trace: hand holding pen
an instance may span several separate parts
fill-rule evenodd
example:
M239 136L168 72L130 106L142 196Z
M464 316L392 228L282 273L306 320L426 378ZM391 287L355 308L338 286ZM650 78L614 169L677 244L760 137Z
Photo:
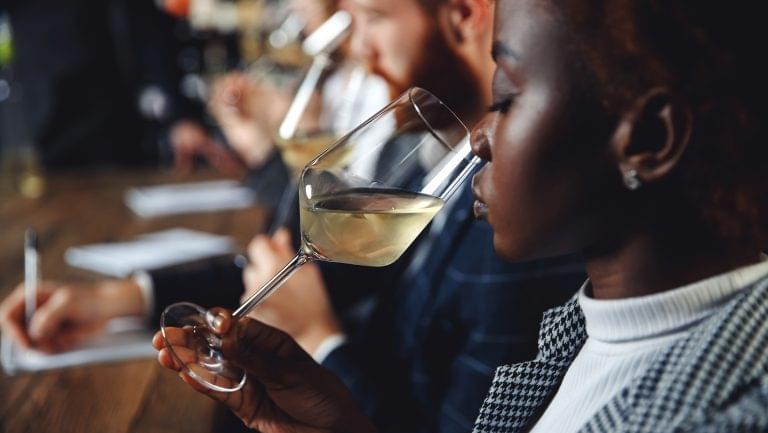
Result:
M37 236L30 230L25 234L24 245L24 281L0 305L0 323L4 338L9 337L17 344L26 348L32 348L46 352L58 352L69 349L80 344L88 338L103 331L107 321L116 317L143 314L143 303L139 288L130 280L104 280L94 283L44 281L40 279L40 265Z

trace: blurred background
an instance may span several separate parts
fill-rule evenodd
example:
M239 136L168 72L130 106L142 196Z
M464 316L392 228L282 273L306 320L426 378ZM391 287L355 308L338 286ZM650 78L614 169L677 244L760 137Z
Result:
M95 282L105 276L123 277L136 270L162 266L193 267L202 260L232 260L233 254L244 249L253 236L269 227L296 170L314 155L290 154L293 145L312 137L297 134L308 125L320 125L330 99L323 95L330 89L350 95L332 112L346 111L359 117L347 120L347 126L376 111L388 101L386 87L369 87L366 98L356 98L369 76L344 60L342 37L350 25L342 19L311 46L301 44L335 13L336 2L319 0L4 0L0 3L0 298L5 298L24 277L24 232L33 228L39 241L41 277ZM43 431L73 432L238 431L243 425L220 406L195 393L158 366L149 347L146 328L127 326L126 331L95 341L82 350L55 356L24 352L4 338L0 379L0 432ZM322 77L310 84L312 99L302 105L293 137L277 137L276 133L310 67L322 56ZM339 135L323 130L325 147Z
M299 45L308 28L322 21L328 12L322 1L308 2L312 7L280 0L173 0L107 1L73 0L62 2L8 0L0 8L0 154L5 169L19 172L18 186L27 196L42 194L42 182L28 179L29 172L48 172L96 166L147 166L168 165L174 161L174 150L170 135L174 128L187 122L187 133L195 126L215 135L216 123L205 111L211 86L218 76L230 70L246 70L260 59L268 58L275 66L289 70L303 67L308 60Z

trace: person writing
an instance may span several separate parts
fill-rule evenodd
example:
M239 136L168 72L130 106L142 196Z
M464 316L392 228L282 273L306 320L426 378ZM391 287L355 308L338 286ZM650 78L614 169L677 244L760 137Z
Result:
M475 179L476 213L493 227L495 249L510 261L578 251L584 255L589 279L572 300L544 315L538 354L534 360L500 367L474 427L475 432L561 431L768 432L768 355L768 266L760 252L768 237L764 223L768 213L768 188L762 178L766 170L764 68L754 61L760 17L746 4L731 8L699 2L611 1L500 0L497 4L494 52L496 63L493 109L473 132L473 148L490 163ZM224 337L224 353L250 371L249 384L239 393L207 393L226 404L249 426L263 432L295 431L375 432L337 378L316 364L286 335L253 319L234 322L222 311L219 330ZM162 366L177 370L158 334L154 340ZM185 343L175 332L168 341L182 350Z

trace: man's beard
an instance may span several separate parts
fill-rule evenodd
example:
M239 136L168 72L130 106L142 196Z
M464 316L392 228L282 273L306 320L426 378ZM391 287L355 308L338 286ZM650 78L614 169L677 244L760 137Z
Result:
M388 83L390 87L390 94L392 101L409 88L416 86L421 87L431 92L447 105L464 121L470 126L481 116L483 107L483 98L480 84L465 61L459 57L451 50L439 29L435 26L434 31L430 32L431 37L424 45L417 59L409 82L399 83L374 68L373 72L382 76Z

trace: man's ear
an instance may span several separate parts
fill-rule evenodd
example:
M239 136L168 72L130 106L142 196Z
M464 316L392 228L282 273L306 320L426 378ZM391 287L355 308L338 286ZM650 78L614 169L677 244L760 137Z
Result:
M666 88L657 87L651 89L634 101L621 117L611 141L611 148L620 171L626 181L629 176L640 183L654 183L666 177L677 165L689 143L692 129L692 115L688 106L681 99L677 98Z
M492 7L491 0L447 0L439 7L438 14L438 19L442 27L448 42L453 45L459 45L468 40L474 39L477 33L485 31L484 27L492 25L491 17Z

